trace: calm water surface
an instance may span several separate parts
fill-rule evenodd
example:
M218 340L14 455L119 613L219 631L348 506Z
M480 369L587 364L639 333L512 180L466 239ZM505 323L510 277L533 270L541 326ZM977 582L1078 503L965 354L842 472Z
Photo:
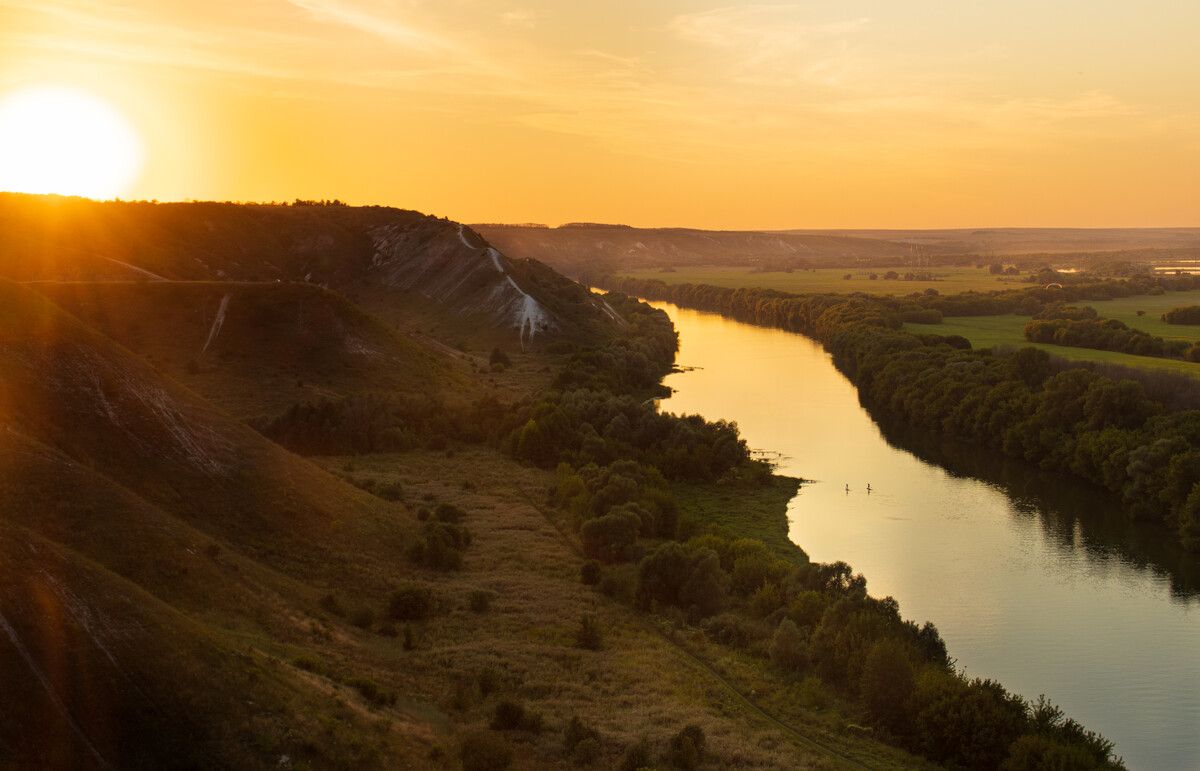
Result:
M906 619L935 622L958 665L970 677L993 678L1029 699L1043 693L1077 721L1111 739L1130 769L1200 769L1200 560L1160 544L1157 534L1133 528L1107 500L1082 486L966 448L907 440L897 431L884 432L858 403L856 392L818 345L803 337L656 303L669 312L681 335L680 366L698 368L666 378L676 394L662 402L662 410L736 421L751 448L777 454L780 473L809 479L789 507L791 538L819 562L844 560L866 576L873 596L895 596Z

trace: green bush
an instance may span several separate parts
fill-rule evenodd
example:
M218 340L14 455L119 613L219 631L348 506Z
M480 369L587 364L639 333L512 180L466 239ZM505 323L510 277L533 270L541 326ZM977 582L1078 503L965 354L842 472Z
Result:
M410 584L396 589L389 598L388 613L389 617L396 620L425 620L434 614L436 606L432 593L427 587L414 584Z

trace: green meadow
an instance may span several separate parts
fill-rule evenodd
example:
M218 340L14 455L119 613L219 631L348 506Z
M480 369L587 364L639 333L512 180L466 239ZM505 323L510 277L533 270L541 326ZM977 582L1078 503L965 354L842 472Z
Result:
M1102 362L1146 369L1174 372L1200 378L1200 365L1184 361L1046 344L1029 343L1022 334L1029 319L1023 316L1004 315L1000 316L961 317L946 318L941 325L906 324L905 329L916 333L931 332L946 335L960 335L968 339L975 348L1002 346L1033 346L1067 359ZM1161 315L1172 308L1200 303L1200 291L1170 292L1161 295L1141 295L1104 301L1090 301L1085 304L1094 308L1101 317L1117 319L1129 326L1166 339L1180 339L1200 343L1200 326L1170 325L1161 320Z

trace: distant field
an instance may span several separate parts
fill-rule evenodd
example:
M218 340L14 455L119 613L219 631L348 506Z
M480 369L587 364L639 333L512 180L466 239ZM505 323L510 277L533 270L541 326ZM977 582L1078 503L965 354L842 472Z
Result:
M1023 329L1029 318L1013 315L947 318L941 325L906 324L905 329L914 332L932 332L945 335L956 334L967 338L976 348L1000 345L1023 346L1031 345L1067 359L1097 361L1147 369L1172 371L1200 378L1200 364L1174 360L1044 344L1032 344L1023 338ZM1171 292L1158 296L1138 296L1107 301L1081 303L1095 308L1102 317L1119 319L1129 326L1166 339L1180 339L1200 343L1200 326L1169 325L1160 320L1161 314L1174 307L1200 304L1200 291L1185 292ZM1142 317L1137 315L1138 310L1146 311Z
M627 271L626 275L646 279L658 279L671 284L681 283L704 284L732 288L764 287L794 293L839 293L862 292L880 295L904 295L934 287L940 294L952 294L970 290L983 291L1030 286L1011 277L999 278L988 273L985 268L948 268L934 270L935 281L869 280L867 270L852 270L850 280L843 279L846 269L822 269L811 271L752 273L742 268L704 268L662 272L658 269ZM1148 369L1178 372L1200 378L1200 364L1173 360L1043 344L1031 344L1022 337L1028 317L1006 315L998 316L947 318L940 326L905 324L908 331L960 335L968 339L975 348L1003 345L1019 346L1032 345L1067 359L1104 362ZM1200 304L1200 291L1170 292L1156 296L1144 295L1105 301L1087 301L1102 317L1118 319L1130 326L1165 339L1178 339L1200 342L1200 326L1167 325L1160 316L1171 308ZM881 277L885 270L875 270Z
M624 275L642 279L658 279L671 284L685 283L710 285L737 289L741 288L764 287L792 293L839 293L862 292L879 295L905 295L931 288L945 295L972 290L984 292L994 290L1030 286L1014 277L999 277L989 274L986 268L939 268L933 270L934 281L885 280L883 276L889 269L903 275L906 269L884 267L873 269L821 269L806 271L753 273L744 268L719 268L679 269L673 272L663 272L659 269L624 271ZM880 277L873 281L868 277L873 271ZM848 280L843 277L848 273L852 276Z

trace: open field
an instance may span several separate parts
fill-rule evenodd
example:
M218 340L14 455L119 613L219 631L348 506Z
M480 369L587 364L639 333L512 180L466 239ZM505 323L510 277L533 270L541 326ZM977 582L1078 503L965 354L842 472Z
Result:
M1023 316L1005 315L973 317L950 317L939 325L906 324L905 329L917 333L957 334L965 337L977 348L1001 345L1018 346L1031 345L1066 359L1102 362L1146 369L1174 372L1200 378L1200 365L1184 361L1028 342L1023 336L1023 330L1029 319ZM1200 342L1200 327L1167 324L1161 320L1161 313L1175 307L1200 303L1200 291L1172 292L1157 296L1143 295L1106 301L1088 303L1103 317L1118 319L1130 326L1167 339L1178 339ZM1139 310L1146 311L1143 316L1136 315Z
M663 272L658 269L622 271L623 275L644 279L658 279L670 284L689 283L734 288L764 287L792 293L840 293L863 292L877 295L902 296L932 288L945 295L972 290L983 292L1029 286L1013 276L999 277L989 274L986 268L938 268L933 270L934 280L884 280L883 275L889 270L895 270L902 276L907 270L898 268L797 270L792 272L751 272L743 268L722 268L711 267ZM880 276L875 281L868 278L872 271ZM852 276L848 280L843 277L848 273Z

